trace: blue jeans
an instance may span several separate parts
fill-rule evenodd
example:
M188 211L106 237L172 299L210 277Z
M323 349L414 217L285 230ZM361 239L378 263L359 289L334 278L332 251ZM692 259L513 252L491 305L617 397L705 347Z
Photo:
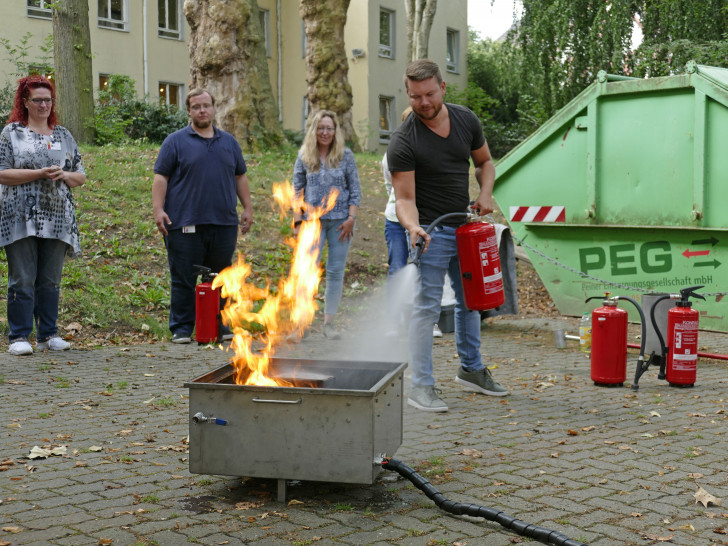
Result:
M328 255L326 265L326 281L324 314L333 315L337 313L342 294L346 261L351 243L351 239L347 242L337 240L341 232L336 230L347 219L337 219L333 220L321 219L321 238L318 250L317 262L319 261L324 244L328 243Z
M219 272L231 265L237 237L238 226L197 225L194 233L183 233L181 229L170 230L165 238L171 281L171 294L169 324L170 331L182 335L191 335L195 325L195 288L198 276L194 266L199 265L210 268L214 272Z
M409 332L410 363L412 370L412 385L418 387L434 385L432 354L433 336L433 326L439 318L445 273L449 273L456 300L454 317L456 346L462 367L468 371L477 371L484 368L480 352L480 312L470 311L465 307L455 237L455 227L439 226L430 234L432 239L427 249L421 256L418 281Z
M406 231L399 222L395 222L385 219L385 227L384 232L388 250L388 276L390 277L406 265L409 254L409 245Z
M33 324L35 319L37 341L44 341L57 335L57 321L61 279L64 259L68 248L66 243L57 239L49 239L29 236L5 246L8 265L8 287L7 310L10 342L19 339L27 339L33 331Z

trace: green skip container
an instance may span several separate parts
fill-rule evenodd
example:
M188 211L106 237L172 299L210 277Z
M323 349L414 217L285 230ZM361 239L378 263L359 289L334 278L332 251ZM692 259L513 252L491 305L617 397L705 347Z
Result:
M685 74L660 78L638 79L598 73L598 79L498 163L494 197L508 221L517 243L523 246L561 314L578 316L600 302L583 303L586 298L610 292L640 300L644 293L675 293L687 286L702 285L706 301L694 300L693 307L700 312L700 328L728 332L728 275L724 265L728 260L728 70L689 63ZM628 309L631 320L639 320L635 310Z

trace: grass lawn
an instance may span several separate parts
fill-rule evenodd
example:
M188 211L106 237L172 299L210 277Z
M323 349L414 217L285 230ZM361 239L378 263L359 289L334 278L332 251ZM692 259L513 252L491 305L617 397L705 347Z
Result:
M66 262L63 275L59 316L59 334L71 340L75 348L114 344L145 343L170 337L167 327L169 296L169 277L163 240L153 221L151 201L152 168L158 152L158 145L131 145L120 147L82 147L83 162L88 176L87 184L74 190L83 255ZM273 183L291 179L296 152L294 147L267 153L246 155L254 209L254 224L250 232L238 238L238 250L253 267L253 281L260 286L277 284L279 278L287 273L291 253L283 238L291 235L291 218L280 218L273 204L271 193ZM380 154L356 154L364 199L358 217L355 239L350 252L345 283L344 306L347 298L366 290L386 275L386 247L383 234L383 211L387 196L380 173ZM7 267L4 252L0 251L0 332L3 344L7 343L8 328L6 315Z

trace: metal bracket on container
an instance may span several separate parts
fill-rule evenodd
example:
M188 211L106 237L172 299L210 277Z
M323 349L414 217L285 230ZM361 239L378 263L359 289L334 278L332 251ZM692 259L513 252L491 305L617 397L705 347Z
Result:
M213 416L207 417L201 412L197 412L192 418L193 422L197 424L213 424L217 425L226 426L227 424L227 420L216 418Z

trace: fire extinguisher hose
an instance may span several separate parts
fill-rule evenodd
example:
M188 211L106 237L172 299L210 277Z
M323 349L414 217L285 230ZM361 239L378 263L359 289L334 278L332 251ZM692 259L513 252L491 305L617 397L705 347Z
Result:
M433 486L423 477L410 467L398 460L385 458L381 464L384 469L394 471L410 481L440 508L445 511L455 515L468 515L474 517L481 517L499 524L505 528L513 531L522 536L534 539L544 544L551 544L559 546L587 546L586 544L573 540L559 532L534 525L515 518L501 511L491 508L474 504L456 502L448 499Z
M442 222L449 219L458 218L466 219L470 215L465 212L455 212L446 214L439 217L430 224L425 230L428 235ZM412 263L419 265L420 258L424 250L425 242L424 238L419 238L416 244L416 250L414 256L410 258L408 263Z

